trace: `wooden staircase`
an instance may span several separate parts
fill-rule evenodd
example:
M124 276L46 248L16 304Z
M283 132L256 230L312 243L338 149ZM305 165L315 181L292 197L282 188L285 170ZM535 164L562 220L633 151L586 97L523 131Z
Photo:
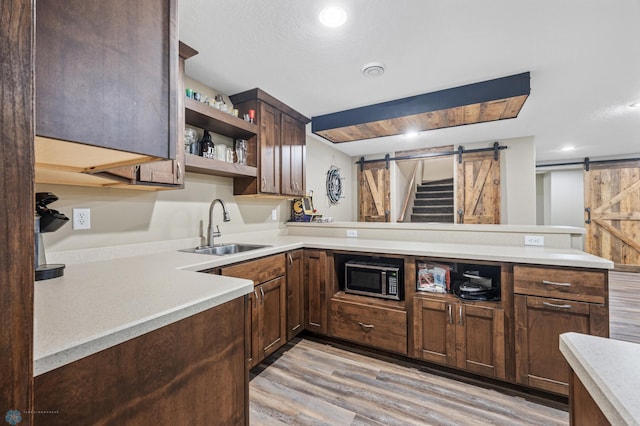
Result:
M411 222L435 222L454 223L454 195L453 178L428 182L417 185L413 209L411 216Z

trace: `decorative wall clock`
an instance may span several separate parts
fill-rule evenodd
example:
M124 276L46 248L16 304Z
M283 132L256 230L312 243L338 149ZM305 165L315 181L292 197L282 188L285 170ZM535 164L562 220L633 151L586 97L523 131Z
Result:
M342 182L343 179L340 175L340 169L334 166L331 166L327 173L326 180L326 186L327 196L329 200L330 205L334 205L337 204L342 196L343 187Z

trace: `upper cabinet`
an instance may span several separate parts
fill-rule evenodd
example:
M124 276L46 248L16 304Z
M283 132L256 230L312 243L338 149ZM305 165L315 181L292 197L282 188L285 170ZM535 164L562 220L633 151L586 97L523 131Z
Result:
M252 89L229 97L242 116L250 110L256 111L256 121L258 133L255 140L250 141L250 146L256 145L257 177L238 177L234 179L234 195L255 195L259 194L285 196L305 196L305 125L311 120L284 104L260 89Z
M142 0L134 2L119 0L106 2L94 0L39 0L36 5L36 166L49 170L91 173L95 171L160 159L175 159L177 139L179 135L178 114L178 87L179 83L178 54L178 40L176 36L177 12L176 0ZM98 147L87 156L87 147ZM79 150L76 143L83 144Z

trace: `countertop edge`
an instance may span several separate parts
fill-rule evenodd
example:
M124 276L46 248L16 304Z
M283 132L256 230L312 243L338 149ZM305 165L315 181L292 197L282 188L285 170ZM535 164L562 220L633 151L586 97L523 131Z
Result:
M34 377L48 372L104 350L115 346L145 334L220 305L250 293L253 289L253 282L249 280L237 279L246 283L231 290L186 306L179 306L168 312L162 312L152 317L146 318L139 323L122 325L122 328L74 345L55 353L46 355L38 359L34 359L33 370Z
M582 349L575 344L574 339L581 334L572 332L560 335L560 350L570 366L583 384L606 418L613 424L639 425L638 421L627 409L617 396L615 390L610 387L607 382L595 369L583 354Z

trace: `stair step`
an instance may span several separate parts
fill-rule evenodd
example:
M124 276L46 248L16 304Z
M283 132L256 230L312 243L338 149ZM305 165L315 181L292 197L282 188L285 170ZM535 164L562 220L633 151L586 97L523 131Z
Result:
M453 204L449 205L445 205L413 206L413 214L427 214L431 213L440 214L453 214Z
M454 190L453 184L442 183L444 184L419 184L417 187L417 192L434 191L453 191L453 188Z
M448 179L443 179L431 181L423 181L420 183L424 185L435 184L453 184L453 178L446 178Z
M416 199L425 198L452 198L453 196L453 191L451 190L447 190L443 191L438 191L420 192L416 192Z
M454 214L411 214L411 222L432 222L453 223L454 221Z
M452 197L446 197L442 198L416 198L414 201L414 206L421 206L442 205L448 205L453 206L454 202Z

